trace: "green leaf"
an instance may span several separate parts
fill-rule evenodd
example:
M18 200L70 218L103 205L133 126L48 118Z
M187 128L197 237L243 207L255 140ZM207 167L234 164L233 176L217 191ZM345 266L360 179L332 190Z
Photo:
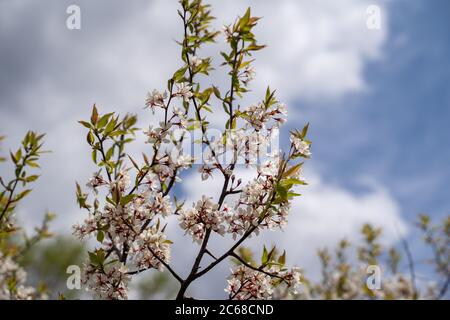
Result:
M213 92L217 99L221 100L221 94L218 88L214 86L212 86Z
M92 129L92 125L89 123L85 121L77 121L85 127L89 129Z
M10 153L11 159L15 165L16 164L18 163L20 159L16 159L15 155L11 152Z
M135 168L139 171L140 171L140 169L138 165L130 155L128 155L129 160L130 160Z
M178 82L182 80L183 79L186 72L188 68L188 66L185 66L177 70L174 74L172 78L175 82Z
M135 198L136 198L137 195L133 194L129 194L131 195L127 195L121 198L120 203L123 207L124 206L130 202Z
M22 159L22 149L20 148L15 154L15 156L14 156L17 161L17 162L20 161L21 157Z
M27 165L33 168L40 168L40 166L35 162L31 160L27 160L26 163Z
M283 186L279 184L276 187L276 189L277 193L283 201L287 201L288 197L288 190Z
M239 27L242 28L244 28L248 23L250 19L250 12L251 14L250 10L251 10L249 6L244 16L240 19L239 23Z
M105 235L103 231L99 230L97 233L97 242L98 240L101 244L103 242L104 238Z
M93 266L97 266L99 265L99 261L95 252L88 252L89 257L91 264L95 265Z
M76 190L77 194L81 194L82 193L81 188L78 182L76 182Z
M104 115L100 118L100 119L97 124L97 128L100 129L102 129L108 122L110 118L113 114L114 113L109 113Z
M116 130L112 132L108 135L111 137L126 135L127 133L126 131L122 130Z
M97 164L97 151L95 148L92 152L92 159L95 164Z
M301 196L301 194L293 192L288 192L288 198L297 197L297 196Z
M93 264L95 266L102 266L105 260L105 252L101 249L99 249L94 252L88 252L89 257L91 264Z
M96 125L98 118L98 112L95 104L94 103L93 108L91 116L91 123L92 125Z
M20 194L15 197L14 202L15 202L19 201L25 197L32 191L31 189L27 189L27 190L22 191Z
M230 59L231 60L229 56L224 52L220 52L220 53L224 59L227 63L230 63Z
M266 46L267 45L262 45L253 44L249 45L246 49L249 51L257 51L265 48Z
M114 150L114 146L113 146L110 148L109 149L106 154L106 161L109 161L113 155Z
M269 257L268 252L264 244L263 249L263 254L261 259L261 263L262 265L266 265L268 261Z
M284 186L301 185L306 185L308 184L304 181L294 178L288 178L290 179L286 179L282 181L281 180L281 184Z
M273 247L269 253L268 254L268 261L271 262L269 261L273 260L273 258L276 248L274 245Z
M92 146L94 144L95 140L94 136L92 132L93 131L89 131L87 135L87 139L86 137L88 144Z
M29 176L25 179L26 181L27 182L32 182L36 181L39 177L39 175L31 175L33 176Z

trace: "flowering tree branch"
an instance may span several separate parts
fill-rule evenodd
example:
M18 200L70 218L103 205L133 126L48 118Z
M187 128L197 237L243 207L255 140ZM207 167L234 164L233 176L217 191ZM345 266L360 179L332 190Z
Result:
M125 145L134 139L136 116L120 117L112 113L100 115L94 105L90 121L79 121L88 131L87 140L92 149L92 160L99 168L88 184L95 198L92 202L77 183L77 197L80 207L88 211L89 216L83 224L74 227L74 233L82 239L95 233L100 246L89 253L89 260L86 264L84 283L101 298L126 299L128 284L132 276L150 269L167 270L180 284L177 299L186 299L186 292L192 283L234 252L246 239L262 230L282 227L286 222L290 202L297 194L290 190L296 185L306 184L300 179L302 163L292 163L298 157L309 158L311 141L306 140L308 125L301 131L292 131L290 152L286 157L277 148L268 153L264 150L277 133L279 126L285 122L286 107L275 99L274 92L268 88L264 99L260 103L244 108L234 103L248 91L248 85L254 75L250 56L265 46L258 45L252 31L259 18L251 16L250 9L232 25L225 27L224 32L230 51L220 53L229 67L230 87L223 95L216 85L202 89L197 76L210 76L212 58L199 58L197 54L204 44L214 42L219 33L210 30L211 15L210 6L199 0L181 0L179 14L183 22L184 36L181 42L183 64L168 81L167 91L161 92L155 90L147 95L146 106L154 113L162 114L163 121L157 126L151 126L145 133L152 148L151 161L145 153L142 166L128 154L132 167L125 167ZM217 202L205 195L191 207L178 203L171 191L180 179L179 175L182 170L190 169L196 159L191 155L183 153L182 144L196 129L200 129L203 156L199 171L203 180L208 180L216 170L222 174L223 182ZM177 215L182 229L200 245L187 277L183 280L170 265L170 248L173 242L166 238L163 220L169 215ZM235 239L240 237L230 249L205 268L201 267L204 255L213 255L208 248L209 239L216 233L223 236L228 233ZM222 104L227 120L219 138L213 140L209 135L208 113L212 112L212 96ZM263 270L264 277L271 274L298 280L297 272L285 270L284 263L270 263L271 272ZM256 178L245 184L234 173L239 160L248 168L255 168ZM268 284L264 296L281 283L256 278ZM247 296L249 288L257 283L246 283L236 298ZM287 281L288 287L295 287L294 281ZM135 171L134 185L130 176ZM182 107L172 106L177 101ZM106 170L106 180L101 174ZM230 199L232 194L238 199ZM173 209L172 199L176 202Z

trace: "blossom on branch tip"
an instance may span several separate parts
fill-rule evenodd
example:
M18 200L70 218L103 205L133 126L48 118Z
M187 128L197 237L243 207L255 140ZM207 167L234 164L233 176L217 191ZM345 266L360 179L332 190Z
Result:
M93 174L86 186L94 191L95 194L98 194L98 192L97 188L99 187L107 184L107 182L102 176L99 171Z
M94 292L95 296L100 299L122 300L127 299L128 285L130 281L130 277L127 273L127 268L122 263L116 262L100 267L90 264L85 265L82 283L86 285L88 290Z
M185 83L178 83L176 84L177 88L177 91L175 92L175 96L180 97L185 101L183 102L188 102L189 100L193 95L192 88L189 84Z
M148 92L145 104L146 108L150 108L154 113L155 107L159 107L164 108L165 106L165 100L167 97L167 93L166 91L162 93L156 90L153 90L152 93Z

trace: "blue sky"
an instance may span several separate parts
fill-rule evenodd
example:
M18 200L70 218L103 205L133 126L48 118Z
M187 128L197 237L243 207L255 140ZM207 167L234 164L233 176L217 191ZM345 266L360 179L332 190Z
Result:
M450 66L448 60L450 53L450 43L448 32L450 25L450 4L446 1L423 1L413 4L409 1L393 1L389 5L390 16L389 23L390 35L383 47L383 59L367 65L365 72L370 89L367 93L351 95L337 101L325 101L326 108L318 107L318 103L298 101L298 105L305 109L305 118L311 118L312 126L311 132L314 142L314 161L326 177L359 192L358 178L369 174L387 186L401 205L402 215L412 220L418 213L427 212L437 217L442 217L450 212L448 181L450 180Z
M450 25L450 3L446 1L417 1L413 4L409 1L394 1L389 4L389 37L383 45L383 59L366 65L365 73L370 89L365 93L347 96L335 101L325 101L325 109L317 104L299 100L298 105L305 109L305 115L312 123L311 132L314 143L314 162L323 177L356 193L365 193L365 179L361 185L361 177L370 177L385 186L398 204L403 218L409 225L409 238L416 260L421 259L431 253L418 240L419 235L413 225L420 213L430 214L437 222L450 214L450 205L448 181L450 181L450 65L448 61L450 54L450 42L448 32ZM426 273L427 266L419 264L419 269Z

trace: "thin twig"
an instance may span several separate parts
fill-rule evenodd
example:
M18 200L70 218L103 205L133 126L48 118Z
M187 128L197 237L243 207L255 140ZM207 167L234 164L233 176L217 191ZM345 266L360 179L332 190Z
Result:
M229 255L235 258L245 266L255 271L260 272L266 275L271 277L280 279L287 283L287 281L282 277L276 274L268 272L263 269L264 267L263 265L257 268L248 263L240 257L237 253L233 252Z

